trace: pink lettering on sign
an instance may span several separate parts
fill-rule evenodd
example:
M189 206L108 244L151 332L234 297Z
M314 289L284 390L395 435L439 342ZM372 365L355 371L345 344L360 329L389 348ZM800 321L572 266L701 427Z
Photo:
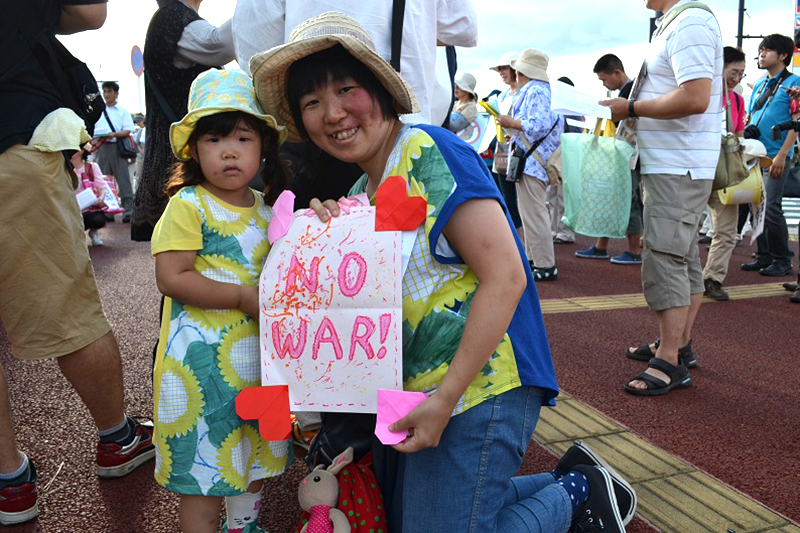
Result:
M305 268L300 262L295 254L292 256L286 280L286 284L285 295L291 296L298 291L297 282L298 275L300 278L301 284L307 288L311 294L316 293L318 286L320 258L315 256L312 260L308 274Z
M392 315L387 313L380 316L380 343L383 344L386 342L389 331L391 325ZM378 359L383 359L386 355L386 348L382 346L378 351L377 355Z
M312 347L312 359L317 360L319 351L320 344L325 343L330 343L333 348L337 361L343 358L343 349L337 332L331 320L327 317L324 317L316 333Z
M307 339L307 322L304 320L301 321L299 330L297 333L297 342L293 344L293 335L288 331L285 338L282 343L280 331L283 320L273 322L271 328L273 345L277 354L280 359L286 359L287 351L291 359L298 359L301 355L305 347Z
M338 271L338 281L339 287L343 295L351 298L358 294L364 286L367 272L367 264L364 258L356 252L350 252L344 256ZM354 262L358 270L354 273L347 271L351 262Z
M351 342L349 354L349 360L353 361L357 344L366 352L368 360L372 360L375 356L374 351L369 339L375 330L375 324L369 317L363 316L357 316L354 322L351 338ZM359 333L359 327L363 325L365 329L364 333Z

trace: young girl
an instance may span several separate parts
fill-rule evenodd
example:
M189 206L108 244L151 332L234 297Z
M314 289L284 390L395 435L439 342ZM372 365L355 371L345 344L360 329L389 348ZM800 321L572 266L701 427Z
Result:
M89 153L84 150L79 150L72 156L71 160L78 182L77 194L89 187L93 188L99 199L96 204L82 211L84 226L88 233L92 246L102 246L105 245L97 231L106 226L106 219L103 210L105 204L102 199L107 185L100 168L96 163L86 161Z
M180 522L183 533L216 533L223 496L226 500L227 524L222 531L255 533L263 478L280 475L292 461L289 441L265 442L259 434L256 423L242 420L235 412L235 398L244 387L260 385L258 326L258 279L268 252L267 228L273 213L270 206L288 183L288 175L278 156L278 146L286 135L271 116L264 114L256 101L250 78L241 70L211 70L200 74L191 87L188 114L169 130L173 153L179 158L165 189L171 198L153 233L152 244L158 287L165 297L154 381L155 410L156 482L181 495ZM263 162L262 178L267 187L263 196L247 186Z

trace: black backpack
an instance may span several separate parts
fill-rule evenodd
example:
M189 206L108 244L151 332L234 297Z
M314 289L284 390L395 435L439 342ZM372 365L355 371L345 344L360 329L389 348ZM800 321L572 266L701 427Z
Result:
M95 78L85 63L74 57L55 36L50 30L42 25L41 15L34 7L34 3L27 0L4 4L4 12L19 28L29 45L34 57L60 97L62 105L71 109L84 120L88 133L92 134L96 123L102 115L105 104Z

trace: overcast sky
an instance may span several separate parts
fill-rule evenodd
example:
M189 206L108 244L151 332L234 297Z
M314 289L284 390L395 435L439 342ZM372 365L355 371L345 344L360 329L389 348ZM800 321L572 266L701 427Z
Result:
M643 0L473 0L478 14L479 46L471 49L458 49L459 72L471 71L478 79L477 92L482 96L502 85L497 74L487 69L506 51L539 48L551 57L549 75L553 78L568 75L580 89L601 97L606 93L591 70L596 60L604 53L613 52L621 58L629 74L637 72L648 40L649 18L653 12L646 9ZM143 48L147 25L157 7L156 0L110 0L106 24L99 30L61 38L68 48L90 67L98 80L116 80L121 84L120 105L132 112L144 110L144 80L138 80L131 69L130 52L134 44ZM794 34L794 0L747 0L744 35ZM704 0L718 16L725 45L736 46L738 0ZM233 15L235 0L203 0L199 14L217 26ZM748 60L745 82L753 83L762 73L750 59L756 56L759 39L746 39L743 44Z

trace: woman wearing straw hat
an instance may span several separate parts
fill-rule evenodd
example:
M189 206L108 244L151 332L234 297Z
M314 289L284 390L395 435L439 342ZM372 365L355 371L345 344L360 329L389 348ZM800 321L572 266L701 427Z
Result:
M501 115L496 118L502 127L518 130L511 145L526 150L537 141L542 141L534 153L526 159L523 178L517 183L518 202L524 230L525 247L536 281L556 281L558 274L555 261L550 219L546 198L549 180L543 165L559 145L563 124L561 116L550 111L550 88L547 70L549 57L537 49L527 49L522 51L517 59L511 62L511 66L516 70L519 83L522 87L509 115Z
M455 133L457 133L468 127L477 118L477 101L478 97L475 89L477 81L473 74L465 73L455 81L454 95L457 101L454 105L450 118L449 129Z
M390 479L378 460L375 468L386 496L390 531L410 533L426 532L565 531L574 520L569 486L559 485L552 473L515 478L536 423L541 405L552 405L558 390L535 286L496 185L476 151L444 129L426 125L403 125L397 115L417 110L416 98L406 82L377 53L370 37L356 21L339 13L325 13L296 27L288 43L252 57L251 64L257 96L266 110L287 127L290 139L308 139L338 159L355 162L366 172L350 192L365 193L374 200L376 191L387 176L400 176L407 184L407 195L426 199L428 216L418 229L408 268L403 277L403 354L404 390L427 392L429 398L392 426L395 431L409 430L409 436L395 447L397 474ZM580 514L597 521L601 511L608 531L623 531L606 470L576 466L586 472L580 482L591 493ZM323 220L340 213L336 202L313 200L312 205Z

